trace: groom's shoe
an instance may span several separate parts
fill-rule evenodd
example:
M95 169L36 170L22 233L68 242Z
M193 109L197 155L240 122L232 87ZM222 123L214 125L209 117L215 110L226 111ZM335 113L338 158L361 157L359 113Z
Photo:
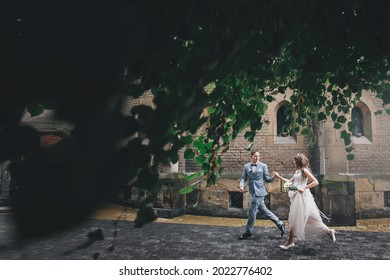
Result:
M244 240L247 239L252 236L252 233L248 232L243 233L245 234L240 235L238 239L240 240Z
M281 232L281 237L283 237L285 233L285 224L283 223L279 226L278 227Z

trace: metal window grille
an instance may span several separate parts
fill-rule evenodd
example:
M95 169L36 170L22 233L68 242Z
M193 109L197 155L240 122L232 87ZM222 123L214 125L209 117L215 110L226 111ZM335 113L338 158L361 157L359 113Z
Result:
M229 192L230 204L230 208L243 208L243 193L239 192Z
M386 207L390 207L390 191L385 191L384 194L384 206Z

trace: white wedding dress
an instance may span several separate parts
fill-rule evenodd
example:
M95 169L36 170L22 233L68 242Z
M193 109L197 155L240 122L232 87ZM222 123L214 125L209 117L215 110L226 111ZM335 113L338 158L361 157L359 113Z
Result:
M288 194L291 202L289 216L288 220L289 224L289 229L293 230L295 237L299 240L303 240L317 236L325 233L330 229L322 222L322 217L326 218L326 216L319 210L309 189L305 189L303 193L296 191L289 191ZM297 187L298 189L303 188L307 185L308 178L303 178L301 170L297 170L293 176L293 186Z

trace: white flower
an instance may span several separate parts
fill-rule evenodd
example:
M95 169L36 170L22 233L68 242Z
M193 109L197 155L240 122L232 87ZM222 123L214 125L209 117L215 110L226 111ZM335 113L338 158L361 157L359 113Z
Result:
M293 185L291 181L288 181L283 184L283 189L282 187L283 192L293 191L297 191L298 189L295 187Z

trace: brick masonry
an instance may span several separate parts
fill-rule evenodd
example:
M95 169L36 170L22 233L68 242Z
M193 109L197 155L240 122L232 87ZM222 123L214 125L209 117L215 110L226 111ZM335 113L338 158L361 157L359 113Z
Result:
M379 175L390 174L390 149L388 145L390 138L390 115L385 113L375 114L379 110L384 111L390 109L390 105L384 106L382 101L373 92L363 92L361 100L357 105L363 111L365 126L365 135L361 139L353 138L355 159L347 162L344 141L340 137L340 133L344 128L337 130L333 128L333 122L329 119L318 123L314 122L317 132L318 141L315 146L309 147L307 139L300 134L295 137L285 138L276 135L276 116L279 105L287 102L292 93L291 91L284 96L277 96L274 102L270 103L264 116L262 130L258 132L252 147L260 151L260 161L267 164L270 171L275 170L287 177L292 175L294 167L292 161L293 156L299 152L306 154L310 159L313 172L321 181L321 185L313 190L313 194L321 210L328 214L339 218L339 223L353 224L355 218L374 216L386 216L390 214L384 203L385 192L389 191L390 185L390 179ZM187 210L194 213L228 216L245 216L251 196L246 192L243 196L243 209L230 209L230 192L236 192L243 165L250 160L250 153L246 149L249 143L244 137L245 130L234 141L227 152L222 155L223 178L219 181L217 185L207 189L202 186L193 194L188 196ZM270 193L268 201L269 208L282 218L286 218L288 214L289 203L287 194L281 192L281 182L277 181L266 185ZM184 149L179 152L179 163L175 171L182 173L189 173L199 170L193 160L184 160ZM149 91L137 99L129 99L123 108L128 114L131 107L140 104L153 106L152 95ZM164 173L169 173L169 168L164 167L160 170Z

